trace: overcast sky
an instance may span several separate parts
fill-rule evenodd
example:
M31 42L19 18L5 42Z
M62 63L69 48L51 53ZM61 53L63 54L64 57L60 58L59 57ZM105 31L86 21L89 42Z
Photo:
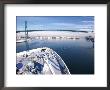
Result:
M94 16L17 16L16 19L17 20L16 23L17 26L16 27L17 31L24 31L25 29L25 21L27 21L27 29L30 30L71 30L86 31L90 31L94 30Z

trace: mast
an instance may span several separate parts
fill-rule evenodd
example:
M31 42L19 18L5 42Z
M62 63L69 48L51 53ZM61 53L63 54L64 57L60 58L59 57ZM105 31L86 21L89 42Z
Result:
M27 21L25 21L25 38L27 39L28 38L28 34L27 25Z
M28 37L28 33L27 26L27 21L25 21L25 35L26 43L25 41L26 45L26 49L28 52L29 48L28 41L27 42Z

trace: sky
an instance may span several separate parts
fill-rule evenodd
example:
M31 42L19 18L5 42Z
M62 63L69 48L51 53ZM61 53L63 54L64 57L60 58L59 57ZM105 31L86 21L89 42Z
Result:
M24 31L25 29L25 21L27 21L27 29L30 30L70 30L85 31L94 31L94 16L17 16L16 19L16 30L19 31Z

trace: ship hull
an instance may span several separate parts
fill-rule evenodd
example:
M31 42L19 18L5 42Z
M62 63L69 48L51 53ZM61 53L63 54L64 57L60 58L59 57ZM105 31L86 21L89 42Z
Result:
M19 74L43 74L41 75L49 74L53 74L51 75L58 74L67 74L69 75L70 73L68 68L60 56L53 50L49 48L45 47L41 48L39 48L31 50L18 53L17 54L16 69L16 73Z

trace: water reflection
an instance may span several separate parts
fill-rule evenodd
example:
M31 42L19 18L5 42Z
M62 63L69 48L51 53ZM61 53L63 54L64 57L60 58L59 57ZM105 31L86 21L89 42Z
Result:
M38 39L28 40L29 48L30 50L33 49L44 47L48 47L52 49L58 53L62 58L66 64L69 69L71 74L93 74L94 72L94 39L90 39L86 37L82 38L76 39ZM25 51L26 49L26 43L24 42L22 43L17 43L16 50L17 54L19 52ZM93 47L91 48L88 47Z

